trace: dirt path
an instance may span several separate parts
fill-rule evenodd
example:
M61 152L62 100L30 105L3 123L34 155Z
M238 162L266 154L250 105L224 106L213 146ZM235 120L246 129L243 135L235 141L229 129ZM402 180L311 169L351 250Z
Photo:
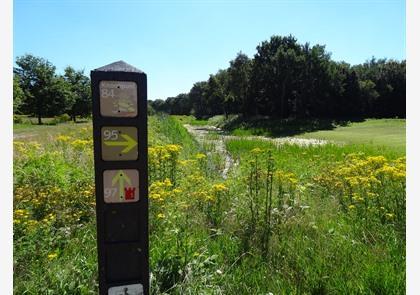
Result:
M21 134L15 134L13 135L13 139L16 140L26 139L28 138L37 136L37 134L23 133L19 133Z
M205 145L209 145L214 147L214 152L219 153L224 160L224 167L221 173L222 178L225 179L227 178L227 175L232 166L235 164L233 159L226 149L225 138L222 134L222 129L212 126L194 126L187 124L183 125L193 137L198 141L200 145L204 146ZM215 134L215 136L210 136L211 134Z
M202 145L210 145L214 147L214 151L224 158L224 168L221 174L225 180L229 171L236 164L232 157L226 149L226 141L235 139L256 140L268 141L272 143L277 147L278 147L284 144L295 144L300 146L321 145L328 143L328 141L316 139L309 139L289 137L273 138L262 136L239 136L225 135L221 129L214 126L205 125L203 126L194 126L187 124L183 125L193 137Z

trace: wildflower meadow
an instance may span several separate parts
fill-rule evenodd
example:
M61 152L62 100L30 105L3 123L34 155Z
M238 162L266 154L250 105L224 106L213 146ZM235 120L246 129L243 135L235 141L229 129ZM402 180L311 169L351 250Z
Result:
M189 119L154 114L148 118L149 137L148 158L149 180L149 226L151 294L301 294L401 294L405 292L405 188L406 166L405 151L382 145L364 144L333 144L300 146L290 143L279 145L256 138L233 137L223 140L226 150L222 152L210 141L218 138L218 134L209 134L207 145L199 141L183 127ZM92 129L90 122L58 124L43 131L41 126L16 126L14 147L14 294L97 294L96 221L93 164ZM227 155L233 162L226 174L222 173Z

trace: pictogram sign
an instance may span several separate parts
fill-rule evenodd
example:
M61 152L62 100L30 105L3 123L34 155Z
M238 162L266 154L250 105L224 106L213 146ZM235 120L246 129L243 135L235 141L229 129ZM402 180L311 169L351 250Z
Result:
M104 201L107 203L135 202L139 200L139 175L138 170L134 169L122 169L120 170L105 170L103 175L104 179L103 181L104 185Z
M137 117L137 83L130 81L102 81L99 83L100 97L100 112L102 116L107 117Z
M115 287L111 287L108 292L108 295L143 295L143 286L140 284L130 284L132 285L119 286Z

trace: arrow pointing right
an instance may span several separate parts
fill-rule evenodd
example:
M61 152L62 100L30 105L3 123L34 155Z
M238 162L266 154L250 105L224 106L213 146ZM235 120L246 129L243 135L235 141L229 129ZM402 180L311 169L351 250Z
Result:
M131 150L137 145L137 141L128 135L126 134L121 134L121 137L125 139L125 141L104 141L104 144L108 146L121 146L126 147L120 152L123 153L127 153Z

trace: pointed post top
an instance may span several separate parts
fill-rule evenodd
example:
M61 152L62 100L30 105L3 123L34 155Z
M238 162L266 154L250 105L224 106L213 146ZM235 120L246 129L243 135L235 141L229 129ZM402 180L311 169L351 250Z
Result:
M129 72L142 73L144 72L140 70L133 66L128 64L125 62L121 60L101 67L92 71L107 72Z

